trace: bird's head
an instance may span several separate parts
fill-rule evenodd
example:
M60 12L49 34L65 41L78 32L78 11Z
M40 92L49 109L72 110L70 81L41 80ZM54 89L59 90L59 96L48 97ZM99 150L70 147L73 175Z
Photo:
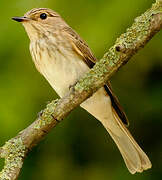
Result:
M51 33L60 29L65 26L66 26L66 24L59 14L50 9L46 8L36 8L27 12L24 16L20 17L13 17L12 19L16 21L21 22L25 28L26 31L31 41L32 40L38 40L36 39L41 38L45 37L48 33Z

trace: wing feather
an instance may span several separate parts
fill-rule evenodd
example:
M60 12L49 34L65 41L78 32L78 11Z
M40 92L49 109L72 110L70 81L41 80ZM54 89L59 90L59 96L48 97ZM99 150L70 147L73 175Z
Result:
M83 58L83 59L87 65L91 68L92 68L97 60L91 51L86 42L82 39L81 38L72 28L68 27L64 27L64 29L63 29L67 36L68 38L69 36L69 40L72 46L74 51Z
M92 68L97 60L91 51L86 42L82 39L81 38L71 27L67 26L62 30L67 34L65 35L69 38L69 42L70 42L72 46L74 51L83 58L83 59L87 65L91 68ZM123 109L120 104L118 99L114 94L111 87L110 82L108 82L107 85L104 86L105 90L110 97L111 98L112 106L112 107L116 112L124 124L126 125L130 124L128 122L128 120Z

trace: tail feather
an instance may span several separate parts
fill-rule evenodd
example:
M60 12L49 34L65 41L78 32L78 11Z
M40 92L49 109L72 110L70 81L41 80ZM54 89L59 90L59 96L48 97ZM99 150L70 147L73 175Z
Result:
M114 133L112 131L109 127L104 125L107 130L111 136L118 147L124 160L127 167L129 171L133 174L137 172L144 172L142 171L148 169L152 167L150 160L134 139L128 130L122 122L114 110L113 115L114 115L114 119L116 122L121 131L120 130L120 135L118 130L118 135L117 135Z
M109 133L110 135L113 139L119 149L127 167L129 171L133 174L137 172L141 172L144 170L151 168L151 163L149 159L142 149L141 149L132 136L128 130L125 125L121 120L119 116L112 105L111 100L111 99L107 94L104 89L105 88L101 88L91 97L87 100L81 104L81 107L88 111L90 113L100 121Z

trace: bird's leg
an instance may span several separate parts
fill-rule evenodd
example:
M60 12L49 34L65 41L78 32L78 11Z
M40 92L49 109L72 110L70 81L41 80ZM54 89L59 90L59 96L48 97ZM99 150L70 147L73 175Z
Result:
M38 118L41 118L43 114L43 110L41 110L41 111L37 113Z
M78 81L77 79L74 84L70 85L69 86L69 90L74 90L75 85L79 82Z

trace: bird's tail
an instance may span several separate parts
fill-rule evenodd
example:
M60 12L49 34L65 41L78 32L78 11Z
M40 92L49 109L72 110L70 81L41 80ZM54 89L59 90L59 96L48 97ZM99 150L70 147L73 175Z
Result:
M110 124L104 123L103 124L104 126L109 133L112 138L116 144L119 149L127 167L130 172L131 173L133 174L137 172L141 172L144 170L151 168L151 163L148 157L147 156L134 139L128 130L118 116L115 111L113 111L114 119L113 118L114 123L112 123L113 125L113 129ZM116 125L116 129L115 127Z
M101 88L91 97L80 105L82 107L90 113L100 121L109 133L110 135L113 139L119 149L124 160L129 171L133 174L137 172L141 172L144 170L151 168L151 163L149 159L142 149L141 149L128 130L125 125L121 120L114 108L112 107L112 103L110 97L106 94L104 89L102 88Z

